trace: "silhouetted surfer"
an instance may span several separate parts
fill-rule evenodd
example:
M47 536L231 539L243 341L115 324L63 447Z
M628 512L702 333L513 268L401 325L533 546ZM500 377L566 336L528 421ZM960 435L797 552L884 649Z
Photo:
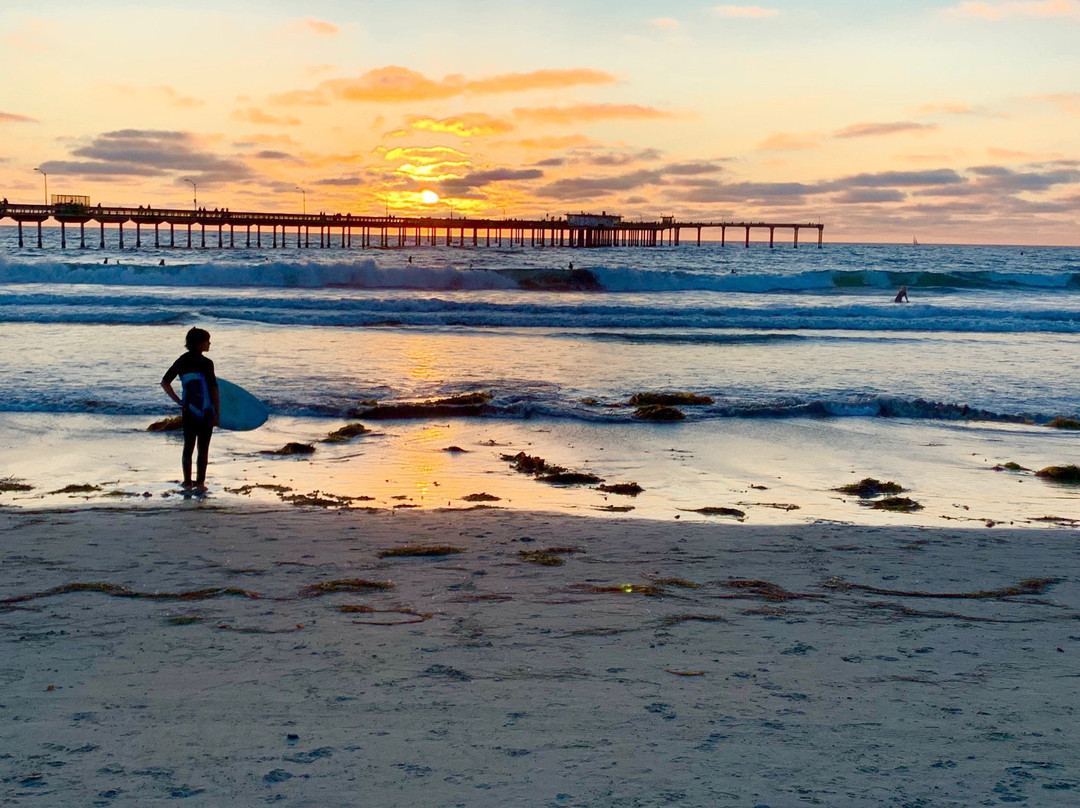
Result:
M220 405L217 381L213 362L203 354L210 349L210 333L200 328L191 328L186 335L187 352L177 359L162 378L161 385L170 398L182 407L184 442L182 456L183 488L202 492L206 490L205 480L208 461L208 450L213 430L219 420ZM183 386L183 397L178 396L172 386L172 381L179 376ZM196 479L192 480L192 455L197 445L198 451L196 461Z
M897 294L894 299L894 303L910 302L908 296L906 286L901 286Z

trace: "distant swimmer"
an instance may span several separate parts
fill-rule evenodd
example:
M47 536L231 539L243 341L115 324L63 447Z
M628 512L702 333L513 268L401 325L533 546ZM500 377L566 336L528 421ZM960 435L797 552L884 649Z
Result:
M411 264L413 263L413 257L410 255L408 258L408 263Z
M165 266L165 262L162 258L159 262L159 266Z
M107 265L109 263L109 259L107 258L106 257L102 263Z
M906 286L901 286L897 294L894 299L894 302L897 303L910 302L909 300Z
M574 269L574 265L573 262L569 262L568 268L569 270L573 270Z

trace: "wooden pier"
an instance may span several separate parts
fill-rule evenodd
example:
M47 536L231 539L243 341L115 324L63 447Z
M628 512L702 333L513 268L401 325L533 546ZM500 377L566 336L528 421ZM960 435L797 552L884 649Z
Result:
M800 230L817 230L817 247L822 247L824 224L738 221L692 222L664 216L658 221L625 221L619 216L604 214L568 214L563 218L514 219L377 216L359 216L351 214L238 212L225 210L108 207L63 201L71 197L54 197L51 205L0 204L0 221L8 217L17 223L19 247L24 247L24 224L36 225L36 244L42 249L42 225L51 219L59 224L61 248L69 247L68 227L78 226L77 238L72 234L73 247L87 248L87 224L97 225L97 248L106 249L106 225L116 232L116 247L195 248L310 248L353 247L376 248L436 246L504 246L504 237L510 246L589 248L678 246L688 241L685 234L692 233L695 245L702 245L702 231L719 229L721 246L727 243L727 230L742 231L744 245L749 248L751 230L769 230L769 246L774 247L776 230L793 232L792 246L798 248ZM125 224L129 227L125 244Z

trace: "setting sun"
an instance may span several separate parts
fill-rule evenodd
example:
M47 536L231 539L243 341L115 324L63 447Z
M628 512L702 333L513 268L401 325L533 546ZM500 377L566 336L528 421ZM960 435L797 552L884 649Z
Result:
M437 193L429 189L425 189L420 193L421 201L425 204L431 205L438 202L440 198Z

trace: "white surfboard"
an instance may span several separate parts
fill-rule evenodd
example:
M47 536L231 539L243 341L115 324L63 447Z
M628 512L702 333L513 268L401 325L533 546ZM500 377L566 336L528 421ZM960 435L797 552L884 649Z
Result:
M219 378L218 383L220 410L219 428L234 431L252 431L265 423L269 415L269 409L252 394L235 384Z

